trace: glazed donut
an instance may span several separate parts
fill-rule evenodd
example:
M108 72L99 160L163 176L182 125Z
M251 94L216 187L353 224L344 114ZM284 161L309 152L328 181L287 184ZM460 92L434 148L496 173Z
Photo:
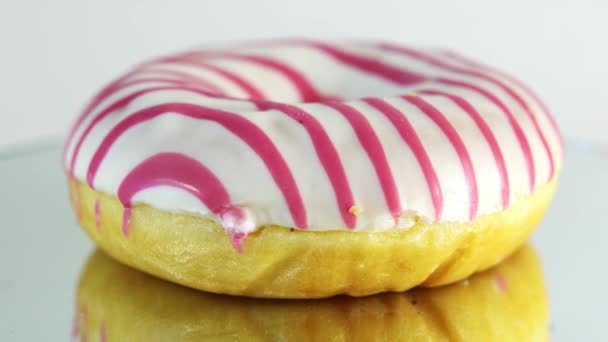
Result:
M83 270L78 288L73 334L77 340L109 341L119 340L138 341L342 341L354 340L367 341L383 340L390 341L548 341L548 321L547 296L538 260L532 248L526 246L497 267L461 282L444 287L429 289L416 289L403 293L387 293L363 298L339 297L321 300L276 300L241 298L199 292L156 279L120 264L98 251L92 255Z
M98 245L118 260L159 277L211 292L262 297L309 298L346 294L357 296L387 291L402 291L417 285L433 286L454 282L496 264L522 244L540 220L552 197L562 160L561 138L552 116L533 92L513 77L450 52L434 49L418 49L382 42L324 42L305 40L281 40L195 49L146 61L102 89L90 102L71 129L64 151L64 163L69 179L72 203L82 226Z

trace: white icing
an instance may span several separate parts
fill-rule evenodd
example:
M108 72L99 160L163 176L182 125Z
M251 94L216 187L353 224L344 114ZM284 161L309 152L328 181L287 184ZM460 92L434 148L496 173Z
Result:
M385 151L397 188L403 211L398 221L391 216L375 169L348 121L333 109L318 103L299 104L297 88L280 73L248 61L218 58L209 59L207 63L235 73L252 84L271 100L293 104L305 110L320 122L337 150L346 173L358 211L355 231L381 231L412 226L417 220L433 221L435 215L432 199L423 173L414 155L392 124L382 113L358 99L365 97L379 97L400 110L414 127L428 154L443 190L443 221L468 221L470 197L462 166L454 148L440 128L415 106L396 96L425 89L443 90L464 98L480 113L495 136L505 161L510 184L510 205L520 196L530 193L525 161L519 144L503 112L494 104L473 91L432 81L410 86L401 86L343 63L312 47L292 44L235 50L280 61L301 72L321 94L338 96L364 115L376 133ZM228 191L233 205L245 208L250 223L240 225L249 232L260 226L270 224L294 227L295 223L284 198L260 157L245 143L219 124L172 114L166 114L131 128L115 142L103 161L92 184L97 190L116 195L122 181L132 169L147 158L161 152L180 152L198 161L217 175ZM124 109L111 114L97 124L85 138L75 163L74 176L84 182L93 155L108 132L124 119L141 109L168 102L189 103L227 110L246 118L264 131L276 146L287 163L299 188L307 215L309 230L346 230L331 184L307 133L298 122L274 110L260 111L249 101L214 98L182 90L163 90L142 95ZM469 82L493 93L510 109L530 144L536 179L535 188L545 183L549 172L549 160L538 135L522 107L498 86L485 80L450 71L392 52L382 51L368 43L334 44L343 50L379 59L393 66L405 68L430 77L440 77ZM483 135L472 119L458 106L444 97L417 94L441 111L457 131L470 155L477 180L479 195L478 215L502 210L500 180L493 155ZM164 186L138 192L133 203L145 203L162 210L184 212L220 220L192 195L177 189ZM215 73L188 65L162 62L149 64L129 79L160 78L177 79L163 74L163 70L181 71L203 79L219 88L231 97L246 99L246 93L233 82ZM531 108L546 139L557 170L561 164L560 138L538 104L525 91L509 80L488 70L467 66L469 70L479 71L498 79L516 92ZM142 89L166 85L161 81L129 86L111 95L99 104L75 131L74 135L66 144L65 166L69 168L76 144L95 115L117 100ZM420 50L451 65L461 66L452 59L434 50Z

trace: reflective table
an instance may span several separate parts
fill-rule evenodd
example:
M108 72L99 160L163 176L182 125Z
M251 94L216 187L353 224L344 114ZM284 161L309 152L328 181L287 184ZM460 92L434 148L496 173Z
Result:
M48 142L0 151L0 211L3 222L0 231L0 341L70 340L75 304L75 290L80 273L94 246L78 227L68 203L66 180L60 164L60 143ZM549 291L551 339L555 341L572 341L579 340L594 341L605 340L608 317L602 310L608 305L608 277L605 263L608 259L608 221L604 216L608 211L608 150L580 143L568 142L565 163L555 199L541 225L533 235L532 242L542 261L544 275Z

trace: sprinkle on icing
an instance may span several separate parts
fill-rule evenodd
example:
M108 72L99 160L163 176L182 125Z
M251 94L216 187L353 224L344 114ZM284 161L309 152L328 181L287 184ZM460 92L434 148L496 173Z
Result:
M363 208L360 207L355 205L356 206L351 206L349 209L349 213L353 214L353 215L357 216L363 212Z

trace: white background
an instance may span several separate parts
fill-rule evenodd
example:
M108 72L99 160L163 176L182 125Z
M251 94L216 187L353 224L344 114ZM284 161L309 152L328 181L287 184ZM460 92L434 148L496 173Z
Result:
M63 136L69 125L89 97L106 82L131 65L147 57L211 41L282 36L380 38L409 43L450 47L510 71L528 83L543 97L555 114L566 136L608 144L608 134L604 133L608 123L608 97L606 83L608 79L608 1L600 0L473 1L342 1L320 0L296 1L230 1L108 0L104 1L64 0L44 1L0 0L0 148L31 141Z

